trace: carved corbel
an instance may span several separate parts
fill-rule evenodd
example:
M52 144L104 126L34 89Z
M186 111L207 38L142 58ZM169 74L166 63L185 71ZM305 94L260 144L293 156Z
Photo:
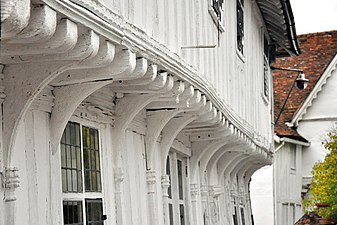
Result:
M1 0L1 31L2 41L10 38L16 35L27 26L28 22L29 22L31 5L30 4L30 0ZM3 6L7 6L7 7L3 9ZM6 13L2 14L3 10Z
M189 107L191 106L189 102L195 93L193 86L187 86L189 87L184 88L182 94L180 90L176 95L175 99L173 96L168 95L164 95L159 98L155 101L147 106L147 109L169 108L181 108L186 110L184 111L191 111L193 110ZM177 85L177 89L175 90L179 90L179 86L182 87L182 85L180 85L181 81L179 81L179 85ZM178 103L176 98L178 95L179 100Z
M123 86L123 87L130 86L135 86L146 85L154 81L157 76L157 65L153 64L149 64L147 69L146 72L143 77L134 79L132 80L121 80L117 81L112 84L112 87L116 87Z
M33 7L30 18L29 23L19 34L9 40L8 43L18 43L16 44L23 43L33 43L39 41L43 42L45 40L49 39L54 33L56 28L57 18L56 12L47 5L33 5Z
M126 93L156 93L165 92L172 89L174 84L173 77L167 74L169 73L166 72L159 72L153 81L147 84L139 85L125 85L127 86L122 85L114 86L114 90L117 92ZM133 82L130 81L125 81L129 84ZM169 87L166 90L165 87Z
M169 197L168 193L168 189L170 185L170 176L168 175L162 175L161 182L163 194L163 197L167 198L168 197Z
M170 185L170 179L169 175L165 175L167 174L163 175L162 176L161 181L163 196L163 206L164 218L165 222L170 220L169 215L168 200L169 196L168 189ZM167 224L166 222L165 224Z
M207 202L207 197L208 199L209 193L208 186L204 184L201 186L200 194L201 192L202 202L205 203Z
M58 21L55 33L53 35L49 40L42 43L32 43L28 45L13 45L1 44L1 60L7 63L20 63L48 61L64 60L64 57L60 57L60 53L64 53L73 49L78 41L78 29L77 25L73 22L67 19L62 19ZM39 54L43 54L42 56Z
M190 184L191 201L192 215L191 220L192 218L191 224L197 224L197 218L199 213L198 204L198 197L200 194L200 192L199 185L194 183L192 184Z
M136 66L136 55L129 50L122 50L117 53L112 63L105 67L96 68L80 69L76 69L67 71L56 78L52 83L52 84L56 86L87 82L93 81L111 79L109 80L115 79L113 80L133 79L132 75L134 70Z
M197 196L200 195L199 185L197 184L190 184L190 188L191 198L192 201L197 201Z
M152 170L148 170L147 172L146 170L146 177L148 196L149 215L150 221L150 225L157 225L158 223L158 218L157 213L158 215L156 204L156 194L155 196L156 190L156 172Z
M156 176L156 172L152 170L148 170L150 171L146 171L146 180L148 187L148 194L154 194L155 192Z
M1 5L0 10L1 10L0 13L1 22L2 22L10 16L15 4L16 4L16 0L1 0L0 5Z
M5 195L4 199L6 202L15 201L16 201L17 197L16 196L15 191L20 185L20 181L18 173L18 169L15 167L9 167L11 168L6 168L3 174L2 180L3 178L3 184L5 191Z

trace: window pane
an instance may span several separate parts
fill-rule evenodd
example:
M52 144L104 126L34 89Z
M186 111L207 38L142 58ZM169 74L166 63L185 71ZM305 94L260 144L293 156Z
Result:
M179 205L180 213L180 225L185 225L185 220L184 205L182 204Z
M87 225L93 225L91 224L97 225L103 225L104 220L103 219L103 208L102 199L86 199L86 217Z
M243 54L244 42L244 17L243 12L244 14L243 5L244 7L243 0L237 0L237 47L239 51Z
M68 183L67 187L67 191L72 192L73 192L72 185L72 175L71 170L67 170L67 185Z
M212 7L218 18L218 19L222 19L220 18L221 12L222 2L219 1L221 0L213 0L213 2Z
M237 209L235 206L234 208L233 221L234 225L238 225L237 216Z
M83 151L85 179L85 190L88 191L101 191L101 183L100 172L100 164L99 147L98 130L91 128L82 126L83 142Z
M171 178L170 163L170 158L171 157L167 156L166 169L166 174L169 176L170 184L168 188L168 196L171 200L172 197L171 188L172 179Z
M80 201L64 201L63 204L63 209L64 225L83 225L82 205L82 202Z
M169 213L170 225L171 225L175 224L173 222L173 205L171 204L169 204Z
M66 175L67 171L64 169L62 169L62 191L65 192L67 191L67 176Z
M61 158L62 180L62 188L63 192L82 192L82 179L80 178L82 173L81 164L81 154L80 143L77 142L76 137L80 132L79 128L80 128L79 124L70 122L68 122L61 139Z
M66 167L66 146L62 144L61 145L61 167Z
M181 160L177 160L177 164L178 176L178 181L179 195L179 199L182 200L183 200L183 181L182 166L182 162Z
M269 98L269 69L268 71L269 66L267 61L265 59L264 62L264 95L268 100Z
M241 214L242 225L245 225L245 221L244 208L240 207L242 208L240 208Z

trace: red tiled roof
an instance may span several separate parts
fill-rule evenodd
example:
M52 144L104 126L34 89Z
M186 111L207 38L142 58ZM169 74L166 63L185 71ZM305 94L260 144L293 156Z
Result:
M273 65L274 67L293 68L303 69L306 77L309 81L307 88L304 90L300 90L295 87L292 92L280 117L275 127L275 133L280 136L291 137L291 138L302 139L295 129L288 128L285 124L285 122L290 122L295 113L305 100L326 68L337 52L337 30L331 31L299 35L298 37L302 54L298 56L283 58L278 58ZM279 113L285 99L298 72L292 72L275 70L273 71L274 95L274 116L275 120Z
M335 225L337 220L333 219L328 220L324 219L316 213L314 212L311 212L304 214L304 216L297 221L294 225L317 225L326 224Z

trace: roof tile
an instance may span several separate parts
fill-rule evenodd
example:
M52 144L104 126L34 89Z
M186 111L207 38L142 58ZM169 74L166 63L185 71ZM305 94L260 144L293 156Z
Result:
M303 69L306 77L309 81L307 88L305 90L301 90L294 88L279 119L279 120L275 127L276 135L290 137L298 139L302 139L295 129L290 128L286 126L285 122L290 122L292 119L295 113L300 107L313 89L315 85L334 56L337 52L337 30L331 31L315 33L311 33L298 36L302 53L302 55L284 58L278 58L273 65L274 67L293 68ZM275 120L279 113L283 103L291 87L292 83L297 75L297 72L273 70L274 88L274 116Z

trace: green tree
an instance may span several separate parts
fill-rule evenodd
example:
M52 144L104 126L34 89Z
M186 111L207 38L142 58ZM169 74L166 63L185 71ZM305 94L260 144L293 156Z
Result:
M337 219L337 129L327 134L328 138L324 143L325 148L329 151L325 158L323 162L317 162L314 166L312 171L313 177L308 197L305 199L304 204L307 210L312 211L317 211L318 214L328 219L333 218ZM316 206L317 203L328 205L328 207L321 208Z

